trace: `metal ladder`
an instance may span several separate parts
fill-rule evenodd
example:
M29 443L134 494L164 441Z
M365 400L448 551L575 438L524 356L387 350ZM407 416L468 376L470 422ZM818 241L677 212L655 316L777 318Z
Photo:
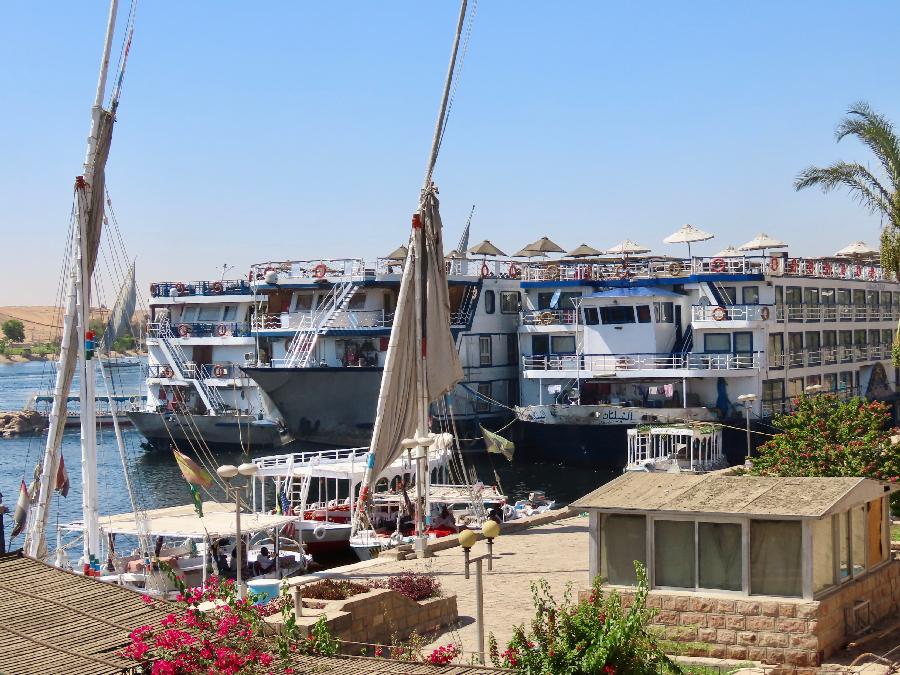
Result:
M477 285L468 287L457 311L451 314L451 325L468 325L477 305L478 289Z
M224 410L228 407L217 389L209 387L205 382L195 363L189 361L181 348L180 344L174 343L170 325L166 323L160 326L158 330L159 344L174 374L180 379L191 381L208 411L212 413Z
M336 284L317 307L312 316L309 328L297 332L292 341L285 359L285 367L292 368L303 368L308 366L310 357L320 335L325 333L332 325L337 315L344 311L358 288L354 282L342 282Z

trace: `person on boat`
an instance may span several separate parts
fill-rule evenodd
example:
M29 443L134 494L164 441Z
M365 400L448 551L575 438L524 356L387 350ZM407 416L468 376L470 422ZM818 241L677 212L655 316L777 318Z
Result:
M434 519L433 524L434 528L448 529L456 533L457 529L455 519L446 505L444 505L438 517Z
M232 548L229 568L229 572L236 577L237 571L237 544ZM242 571L247 568L247 548L245 543L241 540L240 544Z
M267 547L263 546L260 550L255 562L254 562L253 567L254 575L260 575L268 573L274 567L275 561L270 555Z
M502 508L500 504L495 504L488 513L488 518L502 525L503 521L503 513Z

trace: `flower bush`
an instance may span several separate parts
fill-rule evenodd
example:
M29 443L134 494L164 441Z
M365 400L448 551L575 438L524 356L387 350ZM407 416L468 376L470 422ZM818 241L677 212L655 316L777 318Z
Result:
M301 587L301 591L302 597L307 598L325 600L342 600L358 594L364 593L369 591L371 587L367 584L335 579L324 579L324 580Z
M441 586L439 580L433 574L423 574L407 572L391 576L384 581L374 581L369 583L372 588L389 588L415 601L419 601L441 596Z
M803 395L796 400L793 412L775 417L774 425L782 431L760 447L753 461L752 474L767 476L862 476L896 483L900 478L900 447L892 444L891 435L900 431L889 427L890 413L887 405L858 398L844 402L832 394L820 394L811 396ZM892 506L895 511L900 503L895 495L892 499Z
M542 579L532 584L535 615L529 627L519 626L505 649L501 652L493 633L489 638L490 658L494 666L510 668L524 675L612 675L656 675L660 673L682 673L681 669L662 651L656 636L648 627L656 611L646 608L648 588L644 567L635 562L638 578L638 585L633 604L628 608L623 607L620 596L614 592L605 595L601 589L600 579L595 580L588 600L576 603L571 601L571 586L567 589L562 601L558 603L550 593L547 581Z

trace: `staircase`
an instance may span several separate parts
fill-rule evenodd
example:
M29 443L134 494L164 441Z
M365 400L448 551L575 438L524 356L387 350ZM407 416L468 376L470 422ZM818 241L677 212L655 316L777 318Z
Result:
M168 323L160 324L157 334L159 344L174 375L179 379L191 381L208 411L212 414L225 410L227 405L216 388L209 387L205 382L195 363L189 361L179 343L173 342L174 336Z
M452 326L469 326L476 309L479 292L479 286L472 285L468 287L463 297L457 310L451 313L450 322Z
M359 287L354 282L342 282L334 285L331 290L315 309L310 324L309 328L297 331L288 349L285 361L285 368L303 368L308 366L310 357L320 335L324 334L331 326L338 315L344 311Z
M720 283L716 282L701 282L701 288L706 294L713 304L724 307L733 304L725 292Z

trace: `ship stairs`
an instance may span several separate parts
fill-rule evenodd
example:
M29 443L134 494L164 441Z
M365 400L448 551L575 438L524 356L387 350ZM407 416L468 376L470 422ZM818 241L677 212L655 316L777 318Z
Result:
M350 301L358 289L358 285L353 282L341 282L335 284L323 300L317 307L313 314L308 328L298 330L290 345L283 365L288 368L304 368L308 366L310 358L320 335L325 334L340 314L345 311Z
M227 405L217 389L208 386L204 380L197 364L188 360L180 345L176 343L169 323L161 324L158 331L159 344L175 377L192 383L208 411L213 414L227 410Z

